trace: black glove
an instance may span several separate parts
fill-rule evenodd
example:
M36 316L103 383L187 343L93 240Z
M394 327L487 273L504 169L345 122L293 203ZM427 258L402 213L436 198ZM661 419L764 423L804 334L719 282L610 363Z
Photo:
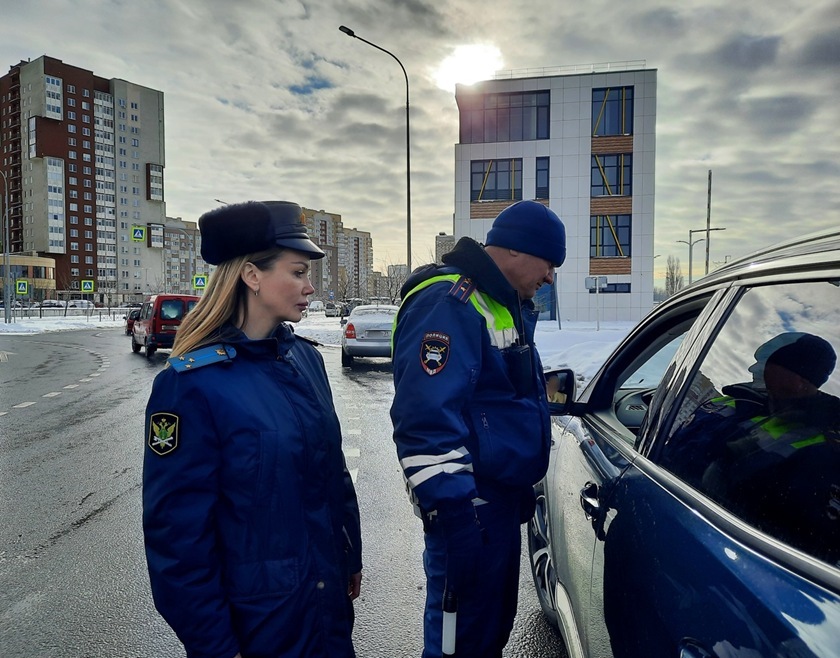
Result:
M457 593L465 590L478 580L480 570L481 554L484 543L484 534L472 504L469 500L467 503L444 507L438 510L438 524L441 530L446 547L446 590Z
M520 523L523 524L528 523L534 515L536 507L536 495L533 487L528 487L523 489L520 498Z

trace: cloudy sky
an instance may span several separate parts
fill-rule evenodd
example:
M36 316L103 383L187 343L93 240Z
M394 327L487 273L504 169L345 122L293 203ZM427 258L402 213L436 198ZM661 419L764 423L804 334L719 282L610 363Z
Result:
M713 170L711 226L727 228L711 237L711 260L721 262L784 238L840 224L840 2L833 0L694 0L684 3L539 0L523 3L495 0L85 0L0 0L0 63L4 74L13 63L47 54L106 78L117 77L165 92L167 214L192 220L223 201L280 198L342 215L345 226L373 233L376 266L405 262L405 82L398 64L391 57L337 31L340 24L397 55L405 66L410 80L413 263L429 260L437 232L451 232L454 201L454 146L459 136L454 88L442 88L442 64L465 46L482 46L491 71L639 60L658 71L656 198L656 265L662 270L667 254L679 257L687 275L688 230L706 227L707 171ZM704 260L705 244L695 246L695 264Z

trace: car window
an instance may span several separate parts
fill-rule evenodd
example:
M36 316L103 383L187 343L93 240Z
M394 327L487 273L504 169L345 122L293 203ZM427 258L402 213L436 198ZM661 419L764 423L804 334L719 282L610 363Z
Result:
M706 351L676 413L674 423L657 459L664 467L753 526L830 563L840 561L840 373L836 367L840 341L840 281L824 281L757 287L745 291Z
M178 299L172 299L168 300L164 300L161 304L160 309L160 315L161 319L170 320L178 320L182 318L184 306L182 301Z
M370 309L357 308L353 310L352 315L355 317L366 315L395 315L397 308L378 307L380 308L368 308Z

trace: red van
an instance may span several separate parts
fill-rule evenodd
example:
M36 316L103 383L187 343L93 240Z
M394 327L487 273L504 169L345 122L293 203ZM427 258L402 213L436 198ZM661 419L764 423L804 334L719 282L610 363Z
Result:
M145 356L150 359L158 348L169 349L173 346L177 330L186 313L190 311L200 299L198 296L166 294L149 295L143 302L139 316L135 321L132 331L132 352L137 353L145 346Z

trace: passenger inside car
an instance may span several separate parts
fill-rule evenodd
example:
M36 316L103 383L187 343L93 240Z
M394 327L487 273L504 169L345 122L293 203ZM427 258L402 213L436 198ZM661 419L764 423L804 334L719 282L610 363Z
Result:
M721 393L701 405L687 424L672 437L670 451L664 465L758 528L830 562L840 561L840 489L837 476L840 471L840 398L818 390L829 378L836 365L836 354L830 343L815 335L799 332L785 332L761 345L755 352L756 363L750 370L754 375L752 383L724 386Z

